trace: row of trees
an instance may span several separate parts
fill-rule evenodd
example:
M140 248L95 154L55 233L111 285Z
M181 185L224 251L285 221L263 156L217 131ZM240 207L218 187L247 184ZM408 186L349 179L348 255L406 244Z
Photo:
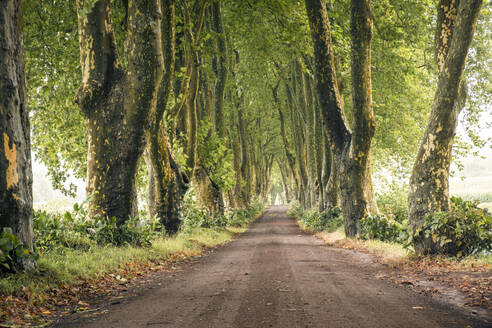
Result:
M452 145L460 111L464 107L467 91L464 75L474 77L470 90L475 99L484 99L481 58L488 55L484 43L474 44L472 70L465 72L465 62L480 11L481 0L440 0L436 16L432 1L383 1L353 0L334 5L323 0L289 1L148 0L140 1L80 0L76 2L57 0L42 1L28 0L7 0L0 3L2 56L0 64L1 120L4 143L0 150L0 226L10 227L29 246L32 238L32 213L29 116L32 122L33 148L37 157L48 167L54 186L70 194L74 188L65 184L70 173L86 180L92 216L115 216L120 223L137 214L139 194L145 194L149 215L158 216L170 233L179 229L183 196L192 187L199 205L218 215L228 207L244 207L255 198L272 199L280 192L287 202L297 198L305 208L342 206L347 236L359 234L359 219L377 211L371 171L406 172L414 162L410 193L410 219L417 228L429 212L448 210L449 192L448 184ZM416 248L422 251L436 248L430 240L421 239ZM435 17L435 39L433 47L431 23ZM436 65L429 59L432 46L435 50ZM423 141L421 137L430 111L432 109ZM486 35L488 30L479 28L479 35ZM27 77L29 101L24 81Z

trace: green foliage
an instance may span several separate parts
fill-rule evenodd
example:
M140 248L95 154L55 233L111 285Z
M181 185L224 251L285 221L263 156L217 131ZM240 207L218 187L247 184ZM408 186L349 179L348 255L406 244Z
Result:
M214 183L218 185L220 190L224 192L229 190L234 186L235 180L233 162L233 154L228 149L225 141L214 132L212 132L212 124L209 120L205 119L200 122L198 138L198 156L200 160L200 164L206 169Z
M45 211L34 211L34 238L36 248L41 252L52 250L58 248L65 248L86 250L96 245L120 245L149 246L154 238L158 235L162 233L162 227L157 219L149 219L143 216L139 216L129 219L119 226L115 218L99 218L89 219L86 207L75 204L72 212L67 211L63 214L53 213L49 213Z
M331 208L325 211L320 212L316 209L308 210L304 210L299 206L294 206L291 213L298 217L303 228L316 232L325 231L331 232L343 226L344 222L340 208L336 207Z
M3 230L0 234L0 273L15 272L20 271L22 268L21 261L31 259L33 259L37 256L31 252L27 246L19 242L17 237L13 234L11 228L3 228Z
M379 210L383 213L388 217L393 217L396 221L401 222L408 219L408 184L399 184L394 182L389 185L387 189L376 193L376 197L377 203Z
M432 238L433 242L438 244L441 253L460 257L484 251L488 252L492 251L492 217L488 211L478 207L476 202L466 201L460 198L451 197L450 211L431 214L427 216L425 223L415 231L415 236L419 236L423 232L427 238Z
M201 208L198 207L194 198L193 189L185 195L183 209L183 222L181 226L181 231L191 231L197 228L223 228L228 226L233 227L244 227L251 223L254 218L261 212L263 206L260 202L256 202L249 206L243 209L231 209L227 211L222 215L218 215L212 216L205 207Z
M383 215L372 215L365 218L361 219L360 224L360 238L367 240L368 239L376 239L387 242L392 242L403 243L408 240L408 232L407 221L401 223L393 219L387 217Z
M75 102L75 94L81 80L77 26L76 1L54 0L45 1L27 0L23 2L26 73L29 98L30 117L32 129L32 147L37 159L46 165L54 188L73 196L76 190L74 185L67 185L67 180L71 173L80 178L85 177L86 169L87 144L83 117ZM91 0L86 2L88 6L96 1Z

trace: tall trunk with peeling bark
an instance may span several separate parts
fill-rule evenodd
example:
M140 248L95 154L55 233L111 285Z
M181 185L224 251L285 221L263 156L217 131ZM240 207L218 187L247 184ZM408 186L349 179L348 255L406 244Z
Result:
M155 115L152 119L148 135L147 147L148 147L147 153L148 161L151 166L149 170L149 200L154 202L149 204L151 215L158 217L168 232L173 233L177 231L181 220L181 213L182 200L187 189L188 185L188 178L177 163L173 155L166 129L164 119L171 88L175 64L175 9L173 0L162 0L162 23L163 50L165 71L159 87L157 105Z
M0 2L0 129L1 133L0 156L0 228L10 228L20 241L32 249L33 232L32 219L32 178L30 140L30 130L25 81L24 59L21 4L21 0L6 0Z
M91 196L91 216L117 217L119 224L137 213L134 205L137 163L145 144L145 136L152 116L155 112L159 87L163 74L163 59L161 39L161 15L160 0L128 1L128 30L125 53L129 65L125 71L120 63L111 20L111 0L99 0L92 6L84 0L78 0L77 4L82 82L77 95L77 101L85 118L88 137L87 180L87 194Z
M374 199L369 158L371 141L374 134L375 126L372 104L371 77L370 62L371 64L370 49L372 34L372 23L370 11L369 0L352 0L351 21L352 49L352 68L354 115L354 133L350 129L343 108L337 82L334 58L330 32L330 24L326 7L326 2L322 0L305 0L306 8L314 47L315 71L318 92L325 128L328 134L336 165L339 170L339 178L342 210L345 222L345 231L347 236L355 236L359 234L359 220L377 210Z
M217 78L215 86L215 107L214 111L215 123L215 129L219 136L219 137L224 138L226 133L224 110L224 94L227 78L227 69L226 65L227 61L227 49L222 20L221 1L215 1L211 4L212 16L212 31L217 34L217 52L218 54L216 60L216 76Z
M473 36L479 12L482 4L482 0L441 0L438 5L435 44L435 52L438 70L438 83L430 117L413 169L410 182L409 205L409 220L414 231L422 225L429 213L448 211L449 207L449 173L452 156L452 149L459 113L463 107L466 96L466 90L463 74L467 55ZM432 253L439 252L439 246L421 232L414 240L415 249L417 253Z

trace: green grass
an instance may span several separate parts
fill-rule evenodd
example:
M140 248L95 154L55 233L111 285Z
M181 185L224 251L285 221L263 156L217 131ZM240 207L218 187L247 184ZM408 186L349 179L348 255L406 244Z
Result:
M71 285L79 279L91 279L105 273L117 271L129 263L145 263L151 261L163 260L178 253L190 256L199 254L203 251L203 247L213 247L231 241L236 233L244 232L247 228L212 229L198 228L186 233L180 233L176 236L158 239L154 241L151 247L146 248L127 246L123 247L109 246L96 246L87 251L64 249L55 250L42 255L39 259L36 271L31 273L24 273L13 275L0 279L0 294L10 295L23 286L36 295L61 284Z

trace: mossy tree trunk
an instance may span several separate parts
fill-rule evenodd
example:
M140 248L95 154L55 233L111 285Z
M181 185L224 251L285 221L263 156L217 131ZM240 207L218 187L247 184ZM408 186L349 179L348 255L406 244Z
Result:
M159 0L128 1L128 30L125 53L129 65L125 71L120 63L111 21L111 2L107 0L98 0L91 9L87 1L77 0L80 57L82 70L82 82L77 95L77 101L85 117L88 138L87 179L87 194L91 196L91 216L102 216L117 217L119 224L137 213L134 205L137 162L145 146L145 136L150 123L151 116L155 114L158 90L163 74L163 59L161 39L161 9Z
M372 108L371 73L370 68L371 59L370 50L372 34L372 22L368 0L352 0L351 21L352 49L352 68L354 115L354 132L351 131L343 109L342 101L338 89L334 58L330 32L330 24L326 7L326 2L321 0L305 0L306 7L314 49L316 82L325 128L328 134L336 165L339 170L339 178L342 210L345 222L345 231L347 236L356 236L359 232L359 220L376 210L370 168L370 147L375 128L375 123Z
M251 143L249 139L247 123L243 117L244 107L245 103L244 94L240 94L240 104L238 108L238 121L240 137L241 145L241 170L243 179L245 182L242 194L243 198L243 203L247 206L250 202L253 188L252 167L252 162L251 158L252 154L251 149Z
M241 168L241 145L239 129L238 116L237 110L233 110L232 117L231 142L233 151L234 159L235 183L233 196L236 207L244 207L242 195L242 191L243 179Z
M226 132L224 106L224 93L226 85L228 72L226 62L227 64L227 49L222 19L221 1L215 1L211 4L212 18L212 30L217 36L216 46L218 55L215 59L216 75L215 92L215 107L214 111L215 125L215 129L219 136L224 139Z
M288 83L285 83L288 107L289 107L290 119L291 128L295 131L293 140L295 153L296 166L299 173L299 201L303 208L310 208L309 188L308 183L309 177L306 162L305 135L304 132L304 128L302 124L303 118L303 113L299 110L302 110L297 106L294 96L296 90L291 87ZM291 84L295 87L295 82Z
M149 201L153 200L153 204L149 204L151 214L159 218L168 232L173 233L177 231L181 220L181 213L182 200L188 187L188 178L184 172L177 163L173 155L166 129L164 119L171 88L175 64L175 10L174 1L170 0L162 0L162 29L164 64L165 69L164 75L160 84L155 115L151 121L147 144L148 148L147 153L150 160L149 179Z
M25 80L23 37L23 24L20 0L5 0L0 2L0 129L1 133L0 156L0 228L10 228L20 241L32 249L33 234L32 217L32 177L30 139L30 129Z
M435 53L438 70L438 83L432 107L430 118L414 165L410 182L409 205L409 220L414 231L420 227L429 213L442 212L449 210L449 173L452 156L452 147L457 126L459 113L463 107L466 97L466 88L463 76L467 54L472 40L479 12L482 4L482 0L441 0L438 5L437 12L437 21L435 41ZM417 253L432 253L439 252L439 246L422 233L414 239L414 246Z
M278 95L279 82L273 89L272 87L272 93L274 101L274 105L276 106L279 116L280 125L280 129L282 140L284 146L285 156L286 156L288 165L292 173L296 187L296 190L299 191L300 187L300 177L299 172L296 165L296 160L294 154L292 153L290 143L288 138L287 133L286 123L283 111L281 107L280 101Z
M306 156L308 176L309 195L310 199L309 202L312 207L316 206L318 200L317 198L318 194L316 185L317 179L317 155L315 141L316 134L315 113L315 105L313 97L313 93L311 79L308 74L303 72L302 74L305 87L304 96L306 100L306 120L305 124L306 138L306 150L307 156Z

